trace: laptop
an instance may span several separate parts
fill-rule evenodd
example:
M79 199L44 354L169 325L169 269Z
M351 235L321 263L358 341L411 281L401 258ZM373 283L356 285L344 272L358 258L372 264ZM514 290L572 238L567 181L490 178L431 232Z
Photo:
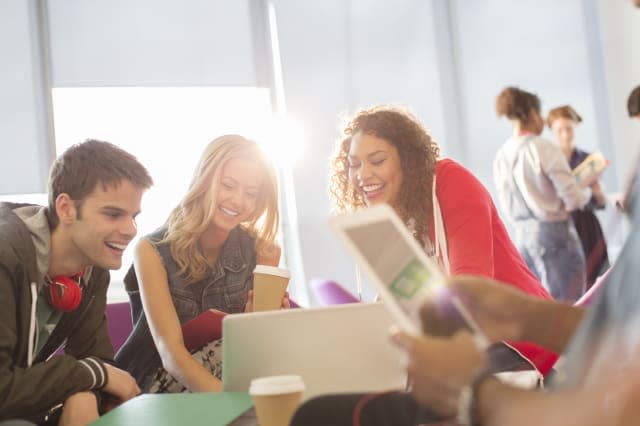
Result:
M228 315L223 319L223 368L222 372L223 390L247 392L252 379L272 375L296 374L301 376L305 384L304 400L323 394L353 392L373 392L404 388L406 384L406 373L402 363L403 358L400 350L393 345L389 338L389 328L394 322L387 309L380 303L355 303L319 308L291 309L275 311Z

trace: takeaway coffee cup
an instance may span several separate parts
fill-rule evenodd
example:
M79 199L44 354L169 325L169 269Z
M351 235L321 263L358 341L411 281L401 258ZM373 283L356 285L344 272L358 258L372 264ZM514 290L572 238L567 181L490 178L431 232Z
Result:
M284 295L290 279L290 272L286 269L264 265L256 265L253 274L253 308L255 312L259 311L276 310L280 308L282 299Z
M260 426L280 426L289 425L291 419L301 401L304 390L304 384L301 377L297 375L281 375L258 378L251 381L249 392L253 400L257 419Z

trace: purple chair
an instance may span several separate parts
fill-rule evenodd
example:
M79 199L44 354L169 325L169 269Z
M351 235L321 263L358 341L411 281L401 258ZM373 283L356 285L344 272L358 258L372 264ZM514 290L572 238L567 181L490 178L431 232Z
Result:
M133 328L132 323L130 306L128 302L120 302L116 303L107 303L105 314L107 321L107 326L108 334L115 352L117 352L122 345L127 339ZM53 355L63 355L65 350L61 347Z
M130 304L127 302L119 302L117 303L111 303L107 304L105 315L106 315L108 332L111 342L116 353L126 340L132 331L132 321Z
M323 306L339 304L354 303L360 302L359 299L335 281L324 279L312 279L310 282L310 287L315 298L320 305Z
M289 300L290 304L290 308L301 308L301 306L296 302L292 299L290 298Z

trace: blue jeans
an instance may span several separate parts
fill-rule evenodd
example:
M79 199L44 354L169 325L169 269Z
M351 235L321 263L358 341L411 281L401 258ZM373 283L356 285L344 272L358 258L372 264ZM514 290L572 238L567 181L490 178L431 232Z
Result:
M543 222L535 220L525 220L515 222L515 240L519 250L530 269L539 279L556 301L575 302L585 292L586 274L585 258L581 244L574 226L571 220L559 222Z

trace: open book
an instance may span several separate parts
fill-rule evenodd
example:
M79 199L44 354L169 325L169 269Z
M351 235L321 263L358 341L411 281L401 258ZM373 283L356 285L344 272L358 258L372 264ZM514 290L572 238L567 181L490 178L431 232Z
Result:
M195 318L182 324L182 328L183 338L185 346L189 352L199 349L207 343L222 338L222 321L227 313L214 309L210 309L205 311Z
M609 163L601 152L594 152L586 157L584 161L579 164L572 172L579 184L586 186L594 182L603 171L607 167Z

